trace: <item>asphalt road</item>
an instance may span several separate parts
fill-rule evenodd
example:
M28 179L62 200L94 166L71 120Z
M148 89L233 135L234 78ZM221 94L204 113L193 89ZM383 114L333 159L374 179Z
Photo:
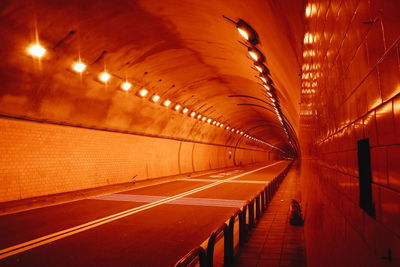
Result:
M103 196L8 215L0 216L0 266L171 266L193 248L199 245L217 228L248 200L261 190L265 185L288 165L287 160L260 165L200 176Z

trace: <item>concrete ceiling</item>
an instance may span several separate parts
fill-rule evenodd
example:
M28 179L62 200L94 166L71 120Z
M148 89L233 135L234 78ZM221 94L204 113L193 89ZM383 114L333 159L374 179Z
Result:
M153 0L131 1L125 0L26 0L12 1L3 0L0 4L0 31L2 32L0 74L2 85L0 89L0 111L3 115L92 127L107 128L157 135L198 139L202 136L210 141L215 141L212 136L221 134L205 135L200 122L141 98L134 93L140 88L145 87L152 93L158 93L162 99L169 99L201 114L240 129L286 150L290 145L278 119L271 106L255 98L268 102L246 48L241 42L245 41L239 34L234 24L222 16L235 20L242 19L249 23L258 33L261 43L257 46L265 55L283 112L291 126L297 133L300 92L300 72L304 26L304 1L284 0L277 1L255 0L206 1L192 0ZM40 61L32 59L26 52L26 47L35 40L36 33L48 52ZM79 75L70 70L70 65L80 57L89 66L83 75ZM105 67L114 76L106 86L98 81L97 76ZM117 89L124 79L131 81L135 87L127 93Z

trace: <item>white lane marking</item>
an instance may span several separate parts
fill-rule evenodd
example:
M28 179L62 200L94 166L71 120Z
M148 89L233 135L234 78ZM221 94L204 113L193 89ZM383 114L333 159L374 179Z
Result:
M73 227L63 230L38 238L16 245L0 250L0 259L1 259L26 251L39 246L50 243L55 241L102 225L125 217L175 200L204 190L234 179L241 177L245 175L250 174L283 162L284 161L279 161L272 164L247 172L219 181L179 194L134 208L108 216L95 220Z
M209 176L211 178L219 178L230 175L238 173L245 171L241 169L238 169L230 171L217 174Z
M269 182L270 181L266 181L250 180L235 180L231 181L227 181L226 183L242 183L259 184L268 184ZM184 178L182 179L178 179L178 181L188 181L205 182L209 182L222 181L222 179L198 179Z
M222 199L202 198L198 198L184 197L170 202L167 204L190 205L202 206L225 207L242 207L246 202L246 200L236 200ZM142 195L120 194L112 194L91 198L89 199L96 200L116 201L137 202L151 202L157 200L165 199L165 196L156 196Z

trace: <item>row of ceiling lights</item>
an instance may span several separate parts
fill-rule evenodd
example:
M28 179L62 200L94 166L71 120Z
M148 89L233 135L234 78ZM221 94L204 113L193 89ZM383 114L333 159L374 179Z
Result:
M281 111L278 99L272 78L270 76L270 72L268 68L263 64L266 60L265 57L260 50L255 47L259 44L259 40L257 32L248 24L240 18L236 25L237 29L241 35L250 45L248 48L248 52L250 57L254 62L254 66L259 73L258 77L262 82L263 87L264 87L278 118L281 123L284 130L290 142L291 142L287 129L282 117L282 111Z
M245 133L241 130L237 129L234 127L227 125L211 118L206 117L201 114L194 111L191 111L187 108L177 103L173 104L171 100L167 99L161 101L161 98L159 94L155 93L151 95L149 91L149 90L142 88L135 93L140 97L145 98L150 95L152 96L148 98L151 102L156 103L161 103L165 107L173 107L173 110L188 115L188 116L210 124L214 126L222 128L233 133L239 134L251 140L267 145L273 146L255 137ZM39 59L43 57L46 53L47 49L38 42L40 41L36 41L27 48L27 53L33 57ZM81 74L86 70L87 66L84 62L80 60L74 62L71 66L72 70L80 74ZM98 80L103 83L106 84L110 82L112 77L110 73L105 70L98 75ZM126 79L120 85L120 87L123 91L127 92L132 89L132 84Z

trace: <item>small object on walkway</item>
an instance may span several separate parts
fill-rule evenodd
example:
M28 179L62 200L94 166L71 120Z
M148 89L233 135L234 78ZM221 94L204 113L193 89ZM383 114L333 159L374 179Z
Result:
M302 217L301 207L298 201L292 199L290 210L290 224L292 225L299 226L303 226L304 222L303 218Z

